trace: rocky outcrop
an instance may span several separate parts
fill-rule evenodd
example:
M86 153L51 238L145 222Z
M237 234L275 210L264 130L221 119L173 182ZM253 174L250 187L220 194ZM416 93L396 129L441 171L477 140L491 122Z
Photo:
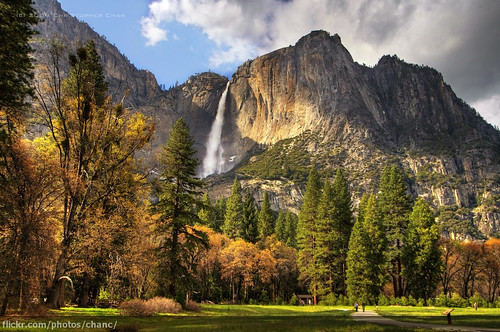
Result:
M230 79L222 138L225 158L238 164L233 173L210 178L210 189L214 197L227 196L234 176L240 177L243 187L251 190L257 201L262 199L264 190L269 192L273 207L297 212L301 204L308 167L315 165L322 170L323 176L333 176L335 168L342 167L349 179L355 204L363 193L376 191L381 168L390 163L398 163L406 169L412 195L427 198L434 206L447 208L440 218L458 227L443 230L452 237L467 238L461 231L471 225L485 236L499 232L500 208L500 133L487 123L471 108L458 98L435 69L408 64L394 56L385 56L372 68L355 63L338 36L322 31L314 31L293 45L243 63ZM136 68L113 46L84 23L64 12L56 0L36 0L36 6L45 21L39 25L40 37L49 38L56 34L69 43L77 42L81 44L93 38L101 56L106 78L110 85L110 91L116 100L124 99L125 107L145 113L156 121L156 137L146 154L153 161L176 119L183 116L190 125L200 160L205 154L205 143L216 113L218 103L228 78L212 73L205 73L192 77L185 83L165 91L160 89L153 74Z
M458 98L436 70L428 67L408 64L394 56L383 56L373 69L355 63L337 35L332 36L323 31L315 31L299 40L296 45L281 49L243 64L232 77L228 101L229 109L225 136L232 137L232 142L226 142L242 160L253 143L270 150L304 151L301 157L294 159L277 152L264 153L244 161L236 171L243 175L268 179L282 178L272 191L284 201L291 203L286 206L294 211L298 209L281 189L291 176L284 169L299 162L305 167L313 164L324 170L342 167L350 177L355 201L364 191L375 191L380 170L388 163L398 163L407 170L413 196L425 197L436 206L453 206L477 211L471 221L486 235L496 232L498 214L481 212L479 198L482 194L481 183L492 183L492 187L498 188L495 178L500 172L500 133L485 121L470 107ZM286 165L277 161L289 158ZM261 171L269 167L274 168L271 172ZM297 191L297 202L302 194ZM497 198L493 205L500 205ZM462 235L452 231L458 237Z
M147 160L154 162L161 145L165 143L168 138L168 134L174 122L180 117L184 117L190 127L195 140L199 159L203 158L205 151L204 145L216 112L218 101L227 82L227 78L213 73L203 73L192 77L185 83L165 91L161 90L154 75L146 70L139 70L113 45L108 42L104 36L100 36L85 23L70 15L62 9L60 4L55 0L36 0L34 5L43 21L36 26L39 33L34 45L38 52L34 56L41 59L46 51L43 46L46 41L56 38L62 43L66 44L71 52L88 41L93 40L100 55L106 80L109 84L109 92L116 101L123 101L124 106L132 110L141 112L152 118L156 124L156 133L149 150L142 151L147 155Z

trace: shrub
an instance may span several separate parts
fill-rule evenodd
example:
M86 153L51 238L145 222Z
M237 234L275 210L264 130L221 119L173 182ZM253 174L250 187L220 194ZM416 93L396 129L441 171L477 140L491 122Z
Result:
M290 305L294 305L296 306L300 304L300 302L296 294L293 294L293 295L290 300L289 303Z
M417 302L410 294L407 300L408 305L412 306L416 306L417 304Z
M319 302L320 305L323 305L332 306L337 304L337 300L335 294L330 293L322 298Z
M390 303L388 298L383 294L379 294L378 301L377 305L378 304L380 306L388 306Z
M172 299L170 299L162 297L155 297L145 302L150 309L155 313L176 313L180 312L182 308L181 305Z
M263 289L261 292L260 297L259 295L259 300L260 304L269 304L269 299L267 291Z
M285 303L285 302L279 295L273 302L274 305L284 305Z
M473 307L474 303L477 303L478 307L487 307L488 305L488 301L480 296L480 295L476 293L474 296L469 298L468 300L469 306Z
M176 294L175 299L175 301L181 305L181 307L185 307L186 301L186 294L182 292L178 291Z
M425 306L425 302L424 299L420 298L419 298L416 305L417 307L421 307Z
M124 302L121 304L119 308L122 313L122 314L130 316L150 316L154 314L146 305L146 301L141 299L132 299L134 300Z
M135 299L128 301L122 303L119 308L121 312L125 315L134 316L151 316L158 313L176 313L180 312L182 308L180 304L171 299L164 298L160 297L155 297L149 300Z
M195 302L191 300L186 301L185 310L195 312L201 312L201 307Z
M462 297L455 293L454 292L450 301L449 305L453 307L461 307L463 308L468 306L468 301L462 298Z
M441 294L435 298L433 303L435 306L439 306L444 307L448 306L450 301L449 302L449 298L446 295L442 294Z
M337 300L336 304L339 305L350 305L349 300L349 299L342 294L340 294L337 299Z

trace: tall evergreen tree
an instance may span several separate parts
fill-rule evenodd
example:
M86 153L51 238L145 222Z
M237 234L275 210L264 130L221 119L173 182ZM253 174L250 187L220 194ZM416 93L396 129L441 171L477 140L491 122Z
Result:
M403 296L405 291L405 282L402 273L403 269L403 265L401 257L404 243L404 238L408 225L411 208L411 200L407 193L408 189L403 177L403 173L399 167L395 165L384 169L381 179L379 198L380 199L382 215L384 216L384 224L386 231L389 244L387 252L387 260L389 263L389 267L388 271L393 283L394 294L397 298Z
M197 207L201 205L201 189L204 183L196 177L196 168L199 162L194 156L196 152L193 147L193 140L190 135L188 126L181 117L174 125L170 133L170 137L164 146L161 158L161 162L164 168L160 178L161 183L159 201L156 205L156 210L161 214L156 224L156 231L160 238L160 243L157 253L159 272L159 277L157 281L159 287L158 294L175 297L186 292L194 277L192 273L195 269L191 266L190 256L201 246L208 246L207 235L193 227L200 220L195 212Z
M26 97L31 96L33 92L31 81L33 77L33 64L30 55L32 49L29 43L30 39L35 35L34 25L39 21L31 0L3 0L0 4L0 140L2 131L4 134L14 129L14 126L19 125L19 121L22 121L22 116L28 105Z
M218 232L222 232L223 227L225 222L225 214L226 212L227 198L224 198L224 197L217 200L214 206L215 214L216 219L214 224L210 226L214 231Z
M405 236L405 240L402 255L402 261L404 265L403 275L406 277L409 294L416 298L422 298L426 301L432 296L440 279L440 274L442 266L441 253L438 242L440 238L440 234L433 214L427 202L420 198L415 204L410 215L410 221Z
M198 216L202 224L214 229L216 221L216 213L215 209L212 205L208 193L205 193L203 197L203 204L199 211L198 212Z
M360 205L359 203L358 209L358 213L357 220L364 220L364 214L366 210L366 206L368 202L370 195L366 193L364 193L361 198Z
M235 178L232 189L232 193L227 201L225 215L225 219L224 224L222 229L224 233L229 237L233 239L237 238L242 236L243 214L243 204L241 194L241 188L238 180Z
M32 241L43 245L46 236L38 228L42 223L38 215L45 212L41 205L32 211L30 205L34 207L36 203L32 201L34 191L42 192L41 197L47 195L43 191L43 187L38 187L32 183L36 175L35 168L25 155L29 155L25 150L21 140L25 112L28 108L27 97L32 96L33 92L31 81L33 77L33 66L30 54L32 50L29 44L30 38L35 34L34 25L38 23L38 18L30 0L2 0L0 4L0 189L0 254L3 258L0 267L0 293L3 298L0 309L0 316L4 315L7 309L9 299L19 289L14 285L24 283L28 285L25 279L27 273L35 272L29 270L29 261L39 261L28 255L26 250L37 248L31 245ZM19 297L21 307L23 295L22 291ZM38 276L32 275L33 279Z
M347 291L346 284L346 262L349 242L353 224L352 202L348 184L341 169L338 169L333 183L334 201L333 217L334 223L335 240L333 244L334 250L338 252L337 256L335 257L334 264L336 271L338 271L337 278L337 291L345 295Z
M338 236L338 231L335 224L334 215L336 211L334 192L329 180L326 178L323 188L321 197L318 206L318 214L316 222L317 232L316 241L317 239L317 251L318 271L320 275L321 281L318 291L320 296L329 293L334 293L334 286L336 282L336 270L334 264L338 250L336 244Z
M286 244L291 247L296 247L297 245L296 241L297 229L298 218L295 214L289 211L285 210L281 210L278 215L275 225L275 230L276 238L280 241Z
M386 242L382 220L377 204L375 195L371 195L367 202L366 207L363 212L364 218L357 220L352 231L349 244L349 250L347 256L347 292L350 298L365 301L371 303L375 302L384 284L384 267L385 263L384 252L386 246Z
M256 243L259 237L258 222L258 217L254 199L252 195L248 189L245 192L243 203L243 218L242 233L242 237L246 242Z
M274 231L274 217L270 205L268 194L269 193L265 192L263 201L260 209L258 218L259 234L262 238L272 235Z
M316 222L317 218L318 206L321 195L321 184L318 172L313 166L309 174L303 203L299 215L299 219L297 239L299 252L298 253L298 263L300 275L299 278L307 284L309 290L313 296L316 305L318 292L321 285L317 254L317 227Z
M285 243L289 246L295 248L297 247L297 236L298 218L295 214L291 212L287 212L286 214L285 223Z
M280 210L276 220L275 227L275 231L276 237L278 240L286 243L286 221L287 211L283 210Z

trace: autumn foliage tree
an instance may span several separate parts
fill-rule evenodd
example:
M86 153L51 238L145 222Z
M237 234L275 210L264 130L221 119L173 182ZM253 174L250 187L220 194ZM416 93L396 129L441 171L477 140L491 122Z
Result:
M51 289L49 293L49 304L54 307L62 306L60 295L62 290L61 277L73 269L71 261L72 248L78 234L86 227L89 215L102 200L114 194L116 181L120 181L120 177L115 175L120 171L120 167L133 158L135 153L149 140L155 127L141 114L131 115L121 104L115 105L110 98L106 98L107 90L98 54L92 41L85 46L77 49L76 53L69 56L70 73L66 79L62 72L64 57L63 47L54 42L49 51L49 62L38 67L40 80L36 87L38 101L36 107L37 113L49 130L45 143L52 152L57 164L56 172L61 183L61 215L62 237Z
M48 277L48 266L52 265L56 246L56 230L54 217L56 210L57 186L52 169L52 164L43 162L29 143L17 138L13 140L8 151L2 155L0 173L0 185L2 189L0 195L0 254L3 258L0 263L0 280L2 299L0 310L0 316L5 314L10 300L15 299L19 309L30 309L35 298L39 303L43 303L44 286Z

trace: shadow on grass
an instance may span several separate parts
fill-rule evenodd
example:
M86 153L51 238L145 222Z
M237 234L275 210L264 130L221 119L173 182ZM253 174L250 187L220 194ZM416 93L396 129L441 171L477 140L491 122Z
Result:
M493 328L500 329L500 316L497 315L473 314L468 315L464 314L454 315L452 312L451 317L453 325L460 326L465 326L487 328ZM447 325L447 319L446 315L439 314L439 315L414 315L409 314L405 316L399 315L393 315L389 313L381 313L383 317L399 321L432 324L443 325Z
M150 331L247 331L254 332L259 331L284 331L288 332L301 331L417 331L414 329L404 329L397 327L377 325L353 321L347 316L318 315L310 316L276 316L221 316L217 317L209 316L162 317L140 318L129 317L119 322L118 327L121 331L139 331L143 329Z

